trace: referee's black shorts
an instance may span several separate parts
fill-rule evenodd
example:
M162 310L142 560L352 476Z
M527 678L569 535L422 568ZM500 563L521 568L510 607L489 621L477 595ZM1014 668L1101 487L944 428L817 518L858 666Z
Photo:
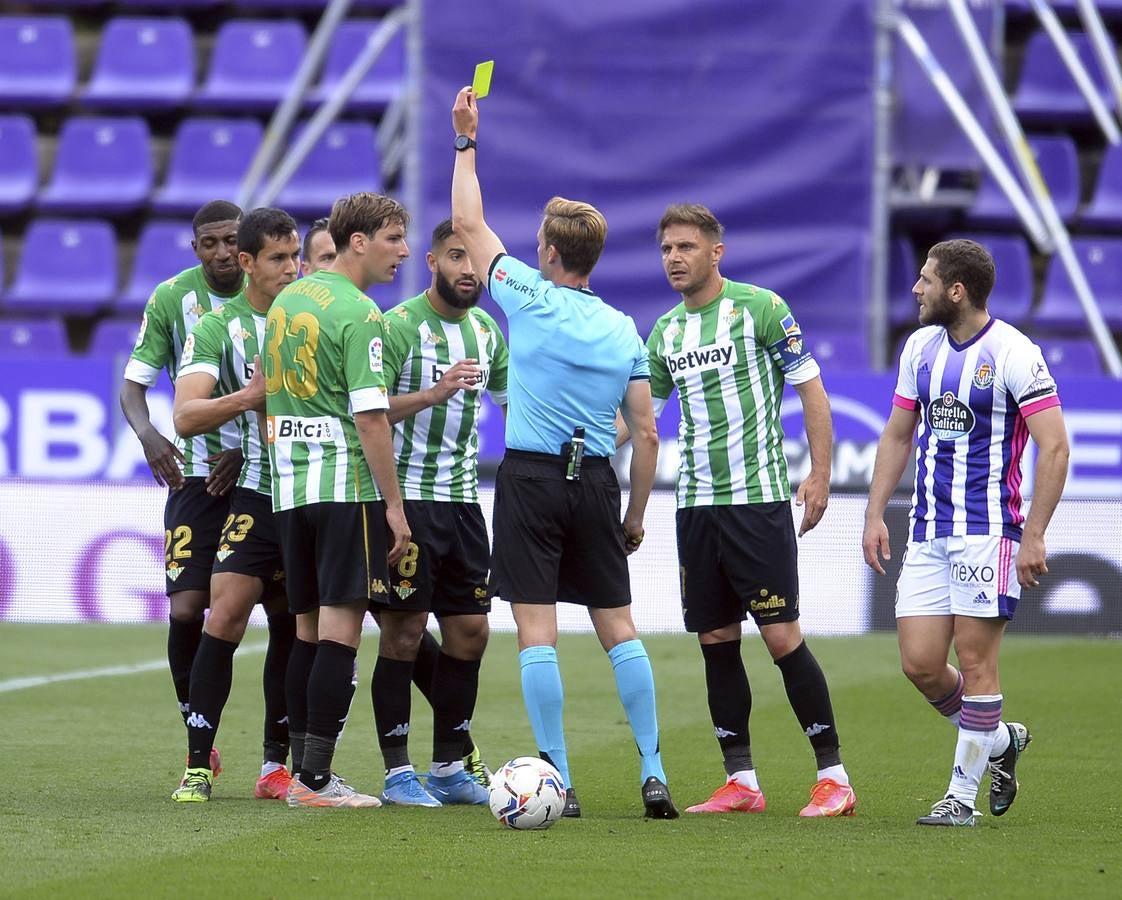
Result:
M506 602L537 604L573 603L592 608L616 608L631 604L629 573L620 510L621 497L618 482L607 458L584 456L579 480L567 481L562 457L508 449L498 471L493 519L492 590Z

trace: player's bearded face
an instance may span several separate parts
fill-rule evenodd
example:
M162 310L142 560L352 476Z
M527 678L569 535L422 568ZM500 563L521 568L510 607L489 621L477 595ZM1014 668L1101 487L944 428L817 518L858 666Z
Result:
M929 257L920 271L920 276L913 287L913 293L919 305L918 319L922 325L940 325L947 327L955 325L962 315L960 308L951 300L947 287L939 276L936 261Z
M477 304L482 290L482 283L473 271L465 250L461 248L453 247L442 252L438 258L435 270L435 284L437 292L443 301L455 309L469 309Z

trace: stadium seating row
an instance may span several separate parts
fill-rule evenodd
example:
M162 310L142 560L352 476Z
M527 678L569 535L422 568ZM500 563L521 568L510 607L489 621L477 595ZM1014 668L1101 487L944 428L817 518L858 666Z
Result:
M1049 264L1039 307L1032 309L1034 276L1029 246L1021 236L969 234L952 236L969 237L987 246L993 255L997 272L997 280L988 305L993 314L1014 324L1062 330L1082 330L1085 326L1085 317L1066 270L1056 257ZM1122 329L1122 267L1118 262L1122 257L1122 238L1078 237L1073 240L1074 249L1105 319L1113 329ZM891 248L889 290L891 324L901 326L915 321L916 308L909 291L918 271L918 261L911 243L907 238L896 238Z
M98 219L45 219L33 220L26 232L22 257L11 288L1 296L6 311L89 314L109 309L134 310L142 306L156 283L195 262L188 222L152 220L145 225L137 242L135 258L125 289L118 292L116 231L109 222ZM993 252L999 276L989 305L995 314L1015 324L1044 326L1058 330L1081 329L1085 319L1065 269L1057 259L1050 264L1040 305L1032 310L1033 271L1028 247L1023 237L973 234ZM1122 267L1116 263L1122 256L1122 238L1082 237L1074 240L1074 249L1110 327L1122 330ZM890 323L899 327L914 321L915 309L909 294L917 269L916 252L908 239L900 237L893 242L890 279Z
M174 139L167 173L162 186L153 192L154 173L149 128L140 117L71 117L62 125L54 170L47 184L40 191L34 121L25 114L0 116L0 215L22 212L33 205L49 213L117 215L131 213L148 206L160 215L191 215L201 204L217 197L234 198L264 135L262 125L255 119L186 118L181 122ZM376 128L367 122L336 122L328 128L275 202L296 216L311 218L326 214L334 198L355 190L379 190L382 184ZM303 129L298 127L292 136L295 142Z
M26 358L70 354L64 322L56 317L0 319L0 358ZM852 331L840 332L824 331L807 336L811 351L827 371L862 371L868 368L868 354L864 339ZM1103 373L1097 349L1092 341L1088 339L1043 337L1034 339L1040 344L1051 369L1058 374L1073 375L1095 375ZM95 326L86 353L92 356L117 356L129 353L134 345L139 327L139 315L128 318L105 318ZM902 339L896 353L902 348Z
M978 170L981 164L977 154L948 114L944 103L902 45L898 46L896 79L897 105L894 151L903 164L929 166L949 170ZM1047 33L1039 29L1028 38L1011 102L1021 121L1030 128L1093 126L1092 112ZM994 135L998 134L972 65L963 58L953 65L947 49L961 44L952 20L943 8L922 17L923 34L948 69L949 76L977 116L982 126ZM1116 110L1118 102L1096 57L1089 37L1078 30L1069 33L1078 55L1091 78L1106 108ZM1122 0L1114 0L1113 12L1122 13ZM984 21L980 25L983 29L993 26ZM1005 142L995 139L999 147Z
M76 98L84 108L137 111L172 110L190 105L203 111L267 112L289 93L308 41L305 27L295 20L231 19L219 26L206 79L196 88L196 48L191 26L185 19L172 17L121 17L108 20L103 29L97 57L89 82L79 90L77 83L77 56L73 24L64 16L1 16L0 21L0 107L38 109L65 106ZM372 113L383 111L400 90L404 69L404 36L400 31L369 71L347 104L350 111ZM346 21L336 31L308 104L317 105L331 95L380 23L376 19Z

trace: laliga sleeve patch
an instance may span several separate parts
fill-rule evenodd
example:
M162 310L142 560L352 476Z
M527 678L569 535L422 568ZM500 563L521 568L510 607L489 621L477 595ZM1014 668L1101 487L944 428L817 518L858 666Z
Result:
M371 339L368 349L369 353L369 366L371 372L380 374L383 370L383 343L381 338L376 337Z
M182 351L180 365L181 368L191 364L193 360L195 341L195 337L193 333L187 336Z

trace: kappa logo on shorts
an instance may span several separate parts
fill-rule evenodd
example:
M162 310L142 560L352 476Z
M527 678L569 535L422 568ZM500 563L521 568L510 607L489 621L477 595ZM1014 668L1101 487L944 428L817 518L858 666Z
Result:
M474 596L476 600L481 601L486 601L488 598L488 590L489 589L485 588L478 587L474 589Z
M370 586L371 593L380 594L384 594L388 593L385 583L380 579L374 579L371 583L371 588Z

